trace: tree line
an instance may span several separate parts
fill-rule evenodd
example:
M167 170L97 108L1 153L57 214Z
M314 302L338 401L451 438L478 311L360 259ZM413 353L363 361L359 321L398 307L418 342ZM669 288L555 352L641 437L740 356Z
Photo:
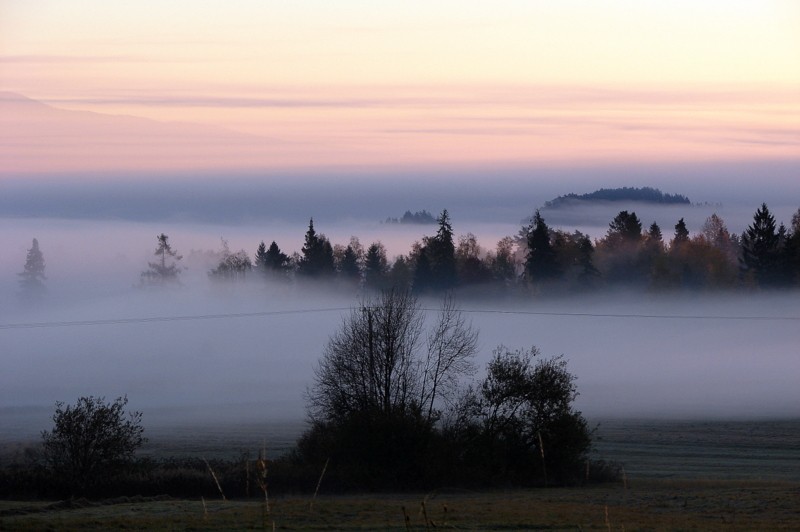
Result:
M538 209L516 235L502 238L493 249L484 249L471 232L456 238L447 209L436 218L436 233L413 243L409 251L390 260L385 247L379 240L365 247L355 236L346 244L334 244L309 221L301 252L285 253L275 241L259 244L252 259L246 250L231 251L225 241L216 266L207 273L212 280L221 282L257 278L300 283L311 279L335 282L340 285L375 290L394 288L420 294L442 292L454 289L484 293L537 292L576 292L621 285L654 290L701 289L776 288L800 285L800 209L793 215L790 227L778 223L765 203L756 210L752 222L741 235L729 231L722 217L712 213L698 233L690 234L682 217L667 233L655 221L647 229L634 211L621 210L609 224L606 234L596 240L579 231L570 232L549 226ZM179 283L182 257L172 246L166 234L158 235L155 258L141 274L140 284L145 288ZM35 238L20 278L22 293L35 299L44 293L44 258Z

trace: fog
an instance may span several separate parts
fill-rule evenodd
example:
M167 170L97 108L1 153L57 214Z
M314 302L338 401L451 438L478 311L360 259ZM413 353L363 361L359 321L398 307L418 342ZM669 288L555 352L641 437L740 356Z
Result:
M380 238L392 256L407 252L412 242L435 232L435 226L381 225L380 220L410 210L450 208L456 234L475 233L482 247L491 249L501 236L517 234L522 219L555 195L596 189L560 188L552 182L530 197L514 193L510 184L488 198L481 188L456 191L451 200L418 193L365 201L356 189L339 191L343 200L319 214L310 206L321 204L320 191L309 191L309 205L298 195L282 201L282 210L259 217L222 219L213 212L204 218L198 206L191 212L167 208L153 221L134 207L156 196L146 194L128 204L135 216L112 216L101 186L82 216L44 214L29 206L47 199L18 183L12 191L22 203L27 189L30 193L27 218L12 209L7 195L0 216L0 341L0 428L4 438L35 435L47 425L55 401L73 402L81 395L129 396L130 407L144 411L145 425L239 420L295 420L304 418L304 390L312 383L313 369L326 341L359 297L351 290L264 282L218 285L210 282L206 272L214 265L203 252L220 249L220 237L228 240L231 250L245 249L252 257L258 242L276 240L285 252L300 251L308 217L314 216L316 228L336 243L346 244L353 234L365 245ZM459 302L480 332L479 366L483 368L498 343L514 348L537 345L545 356L564 354L578 380L578 406L589 418L752 418L800 416L800 360L799 293L695 294L667 295L609 292L581 297L489 299L462 298ZM543 211L550 226L602 236L615 213L624 208L636 211L645 225L657 220L666 236L680 216L694 233L712 212L719 212L732 231L741 232L765 196L712 206L660 207L614 204L579 210ZM182 287L162 293L135 288L162 231L183 256ZM41 305L27 305L17 299L17 277L33 237L38 239L46 261L47 293ZM771 210L786 224L798 206L772 195ZM667 193L687 193L683 188L661 187ZM437 308L437 300L422 300L424 308ZM721 201L711 195L697 199L689 194L692 201ZM23 327L19 324L49 324L44 327Z

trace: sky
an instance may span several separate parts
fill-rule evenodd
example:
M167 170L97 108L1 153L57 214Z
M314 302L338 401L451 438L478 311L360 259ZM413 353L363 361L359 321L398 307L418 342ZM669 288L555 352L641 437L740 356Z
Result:
M797 159L800 146L800 5L795 0L657 1L653 0L472 2L468 1L187 1L153 2L2 0L0 8L0 177L83 172L130 172L224 170L422 168L570 166L613 164L637 165L681 161L783 161Z

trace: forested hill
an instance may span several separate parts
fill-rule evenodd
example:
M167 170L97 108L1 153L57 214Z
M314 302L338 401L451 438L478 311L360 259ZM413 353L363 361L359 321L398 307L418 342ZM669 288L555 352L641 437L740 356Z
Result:
M690 204L690 200L685 196L678 194L666 194L657 189L649 187L636 188L634 187L623 187L619 188L607 189L603 188L593 192L579 195L572 193L560 196L545 203L545 208L556 208L581 202L618 201L633 201L658 204Z

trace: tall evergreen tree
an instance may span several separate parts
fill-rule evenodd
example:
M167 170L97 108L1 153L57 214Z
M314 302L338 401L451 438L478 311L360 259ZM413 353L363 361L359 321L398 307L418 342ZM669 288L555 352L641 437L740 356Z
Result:
M359 282L361 278L361 271L357 254L352 245L348 245L344 250L338 264L338 271L341 278L350 281Z
M631 244L636 244L640 243L642 235L642 224L635 212L630 212L623 210L618 213L609 225L607 233L606 240L612 248L624 247Z
M527 232L527 243L528 251L525 264L525 273L528 281L538 283L551 280L557 277L560 273L555 251L552 245L550 237L550 229L537 209Z
M585 287L589 287L594 285L599 277L600 273L594 265L593 259L594 247L588 235L581 235L578 244L579 255L578 256L578 263L580 270L578 276L578 282Z
M317 235L314 227L312 218L309 223L309 227L306 233L301 259L299 265L299 273L311 277L323 276L332 274L334 270L333 250L331 245L327 238L322 235Z
M753 222L745 231L742 236L742 249L741 266L745 275L751 275L761 285L766 286L773 285L779 280L779 236L776 230L776 221L764 202L761 207L755 213Z
M375 289L381 289L385 287L387 281L388 265L385 248L381 242L374 242L368 247L365 260L365 267L364 271L365 283L367 287Z
M289 263L291 262L291 258L278 247L278 246L273 239L265 256L264 257L266 267L273 272L278 272L285 273L289 268Z
M168 236L163 233L157 236L158 245L154 254L158 258L156 262L148 262L148 269L141 273L141 285L160 286L177 283L179 275L182 270L178 263L182 258L175 249L174 251L168 241Z
M24 298L36 298L41 296L44 292L45 270L45 262L37 238L32 238L32 246L27 252L26 261L22 272L18 274L21 278L19 282L22 290L21 295Z
M437 219L439 227L435 236L427 239L427 255L430 262L431 286L436 289L444 290L454 287L457 276L454 237L448 212L445 208Z
M254 266L257 271L262 273L266 272L268 268L267 261L267 249L265 244L262 239L256 251L255 256Z
M686 226L685 222L682 217L675 226L675 231L671 246L673 250L677 250L683 245L689 242L689 232Z

